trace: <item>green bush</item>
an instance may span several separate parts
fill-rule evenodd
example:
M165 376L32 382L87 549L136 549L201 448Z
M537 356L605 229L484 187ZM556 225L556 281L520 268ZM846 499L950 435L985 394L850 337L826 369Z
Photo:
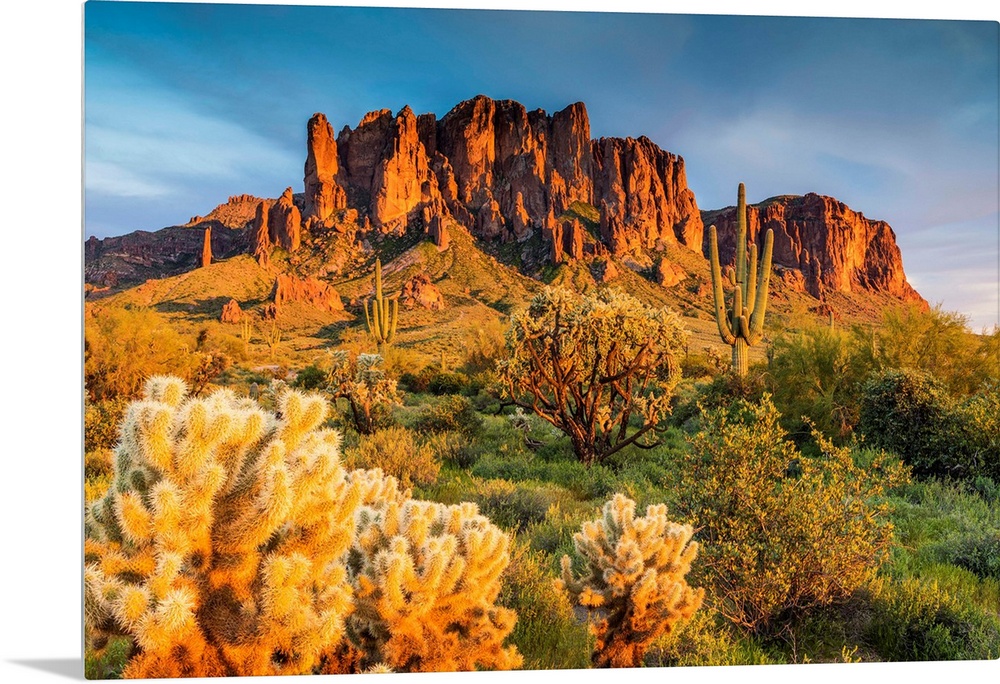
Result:
M424 444L433 451L438 460L452 465L459 468L468 468L474 464L476 459L476 453L472 448L468 437L462 433L454 431L444 431L430 434L423 439Z
M412 431L399 427L392 427L375 431L372 435L360 435L357 446L344 448L343 459L349 469L363 468L370 469L379 468L387 475L393 476L405 487L430 484L437 479L441 464L435 457L435 451L427 445L419 445L415 442Z
M419 432L434 432L455 431L470 436L476 435L482 429L483 419L474 409L470 400L466 397L455 395L449 395L424 409L417 417L414 427Z
M898 582L881 576L871 584L872 615L864 636L883 658L894 661L992 659L1000 657L1000 620L996 613L979 610L958 599L934 580L929 581L911 577Z
M560 669L565 668L582 669L588 666L593 640L585 625L575 619L572 606L564 592L557 591L554 586L555 575L550 572L543 554L530 551L522 545L514 549L510 565L505 570L502 587L498 603L517 612L518 619L510 639L524 658L524 669Z
M428 390L435 395L461 394L469 385L469 379L465 374L449 371L439 371L430 377L428 384Z
M84 412L84 448L86 452L102 449L112 449L119 440L119 427L129 402L125 397L117 397L112 399L93 401L85 401Z
M484 482L472 496L472 500L478 504L481 510L491 521L507 530L521 531L532 525L544 520L547 511L558 495L551 485L536 485L532 483L523 483L515 484L505 480L489 480Z
M846 448L836 448L816 432L821 453L813 458L797 450L779 425L780 416L767 395L759 405L740 401L730 409L717 409L704 415L703 431L690 438L690 452L684 455L677 493L678 516L699 528L705 578L714 608L735 623L755 633L773 633L814 608L843 600L868 579L887 557L894 537L883 492L905 480L905 470L899 461L884 454L865 468L858 467Z
M291 386L305 390L320 390L325 388L329 382L329 373L315 364L313 364L299 370Z
M932 376L916 370L889 370L875 375L862 386L858 429L868 445L894 452L913 468L917 476L970 475L970 463L962 446L955 439L958 434L957 416L951 400L942 387Z

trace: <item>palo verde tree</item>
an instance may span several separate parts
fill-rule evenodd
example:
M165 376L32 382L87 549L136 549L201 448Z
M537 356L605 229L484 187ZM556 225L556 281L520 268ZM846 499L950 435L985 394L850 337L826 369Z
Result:
M732 348L732 370L740 377L746 376L748 368L748 349L762 339L772 258L773 231L769 229L766 234L763 254L758 268L757 244L751 244L747 256L745 186L740 182L738 190L736 251L735 269L727 268L726 279L733 290L730 309L727 313L723 285L723 275L720 265L716 229L714 225L710 227L710 258L716 319L721 339Z
M628 295L609 288L582 297L564 288L547 288L535 296L527 309L513 316L506 340L509 357L498 365L499 379L506 395L516 404L534 412L570 437L576 457L586 465L601 462L628 445L650 447L649 433L658 429L662 418L669 412L670 395L681 374L677 359L687 337L675 313L667 309L651 309Z

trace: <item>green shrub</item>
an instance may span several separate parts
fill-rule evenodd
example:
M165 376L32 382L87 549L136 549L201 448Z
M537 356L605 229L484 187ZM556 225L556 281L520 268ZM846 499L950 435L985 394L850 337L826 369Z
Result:
M990 659L1000 658L1000 621L995 610L991 613L979 610L958 599L934 580L929 581L910 577L897 582L881 576L871 584L872 615L865 634L866 638L884 659L896 661Z
M653 644L645 660L646 666L716 666L777 664L783 662L781 658L764 650L758 642L733 630L718 614L706 607L694 614L691 619L682 623L677 630L661 637Z
M896 460L885 455L864 469L856 466L848 449L835 447L815 432L822 453L812 458L796 450L779 425L780 416L767 395L759 405L740 401L730 409L717 409L704 415L703 431L693 436L678 480L678 515L702 529L704 581L713 588L708 592L715 609L738 625L757 633L771 633L813 608L842 600L863 584L887 557L894 536L883 495L886 489L905 480L905 468Z
M476 453L471 447L469 438L462 433L454 431L433 432L423 439L424 444L433 451L439 461L461 468L467 468L473 465L476 459Z
M548 570L545 556L520 545L513 551L511 562L504 574L499 604L517 611L518 620L509 639L523 656L525 669L538 669L586 668L589 663L588 655L593 647L592 638L585 625L576 620L570 603L565 593L556 590L554 586L555 575Z
M151 309L140 307L118 307L93 305L86 307L84 318L85 331L84 372L85 387L91 400L119 398L133 399L138 396L147 378L155 375L171 373L187 377L197 357L189 352L195 346L193 341L189 344L176 332L162 316Z
M370 435L361 435L356 447L346 448L343 456L345 463L350 469L363 468L370 469L379 468L387 475L393 476L405 487L430 484L436 480L441 466L440 461L436 459L434 450L426 444L418 446L411 431L400 427L391 427L379 430Z
M547 511L557 495L550 486L527 484L514 484L505 480L489 480L484 482L472 496L472 500L478 504L482 512L496 524L508 530L521 531L545 518Z
M117 397L112 399L93 401L85 401L84 412L84 448L86 452L102 449L112 449L118 441L121 422L129 402L125 397Z
M449 371L439 371L430 377L428 384L428 390L435 395L461 394L469 385L469 378L465 375L461 373Z
M754 402L759 401L767 390L766 378L763 368L759 366L752 366L746 376L739 376L733 373L721 373L706 383L698 383L678 397L671 420L672 425L689 429L697 429L702 412L731 406L739 400Z
M911 370L889 370L875 375L863 385L861 396L858 429L868 445L894 452L910 465L917 476L969 475L969 465L962 448L954 439L957 433L957 423L951 400L937 381L927 373Z
M424 409L418 416L414 427L419 432L434 432L455 431L470 436L476 435L482 428L483 420L475 410L468 398L456 395L449 395Z
M313 364L299 370L291 386L305 390L320 390L325 388L329 382L329 373L315 364Z

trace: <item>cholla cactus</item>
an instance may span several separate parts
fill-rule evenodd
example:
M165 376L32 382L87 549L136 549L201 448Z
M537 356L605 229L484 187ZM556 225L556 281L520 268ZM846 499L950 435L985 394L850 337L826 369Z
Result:
M335 399L346 398L349 408L349 416L356 430L361 434L373 434L380 422L384 422L393 405L401 404L396 381L388 378L382 368L383 358L376 354L360 354L353 363L349 354L343 350L330 351L331 363L329 390Z
M515 612L495 605L500 589L500 575L509 562L508 537L469 503L451 506L382 495L367 498L359 514L357 539L348 559L355 590L356 609L348 621L349 634L364 653L363 665L384 664L397 671L451 671L481 668L510 669L522 664L515 647L503 647L503 641L513 628L517 618Z
M574 580L569 556L564 556L562 562L562 580L557 581L558 586L565 588L580 605L597 612L602 617L593 627L597 640L592 662L597 667L638 667L649 644L662 634L670 632L679 620L691 617L701 604L705 590L690 588L684 578L697 554L698 544L690 541L693 533L691 526L673 523L667 519L665 505L650 505L644 518L635 518L635 502L619 493L604 505L602 519L583 523L581 532L574 534L574 543L577 553L585 562L584 576Z
M324 653L339 643L351 605L351 590L342 558L352 542L355 512L364 494L361 482L348 479L338 460L339 435L319 427L326 417L327 403L322 397L289 391L279 399L280 418L224 389L200 400L186 397L186 386L177 378L155 377L147 382L144 399L129 406L115 455L114 480L108 494L87 509L85 554L85 611L88 632L97 647L111 634L130 635L138 652L125 669L125 677L154 677L310 673L321 664Z
M680 377L679 362L687 335L675 313L667 309L652 309L625 293L610 288L582 296L564 288L545 288L535 296L526 310L512 316L506 340L509 357L498 364L498 378L505 394L514 404L529 409L569 437L577 458L587 466L601 462L628 445L651 446L650 438L662 430L661 422L670 410L670 396Z

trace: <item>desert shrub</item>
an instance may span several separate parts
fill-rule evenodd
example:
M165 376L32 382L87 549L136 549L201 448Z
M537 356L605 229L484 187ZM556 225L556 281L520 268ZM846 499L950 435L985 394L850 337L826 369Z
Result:
M691 589L685 578L698 552L698 544L692 541L692 526L675 524L667 519L665 505L648 506L644 518L635 518L635 502L619 494L605 504L601 519L585 522L574 538L576 552L584 562L583 575L575 579L569 555L563 557L561 586L569 592L576 603L599 614L599 618L593 627L596 641L591 663L597 667L641 667L645 652L653 641L663 634L672 631L680 621L691 617L702 603L705 589Z
M432 394L440 396L440 395L459 394L466 390L469 385L469 379L465 374L457 372L443 370L437 372L431 376L428 385L428 389Z
M132 399L138 396L147 378L154 375L170 373L186 377L191 369L194 358L188 351L195 346L193 342L189 345L168 323L164 318L151 309L136 307L87 307L84 318L84 384L90 399L101 400L121 397Z
M849 331L827 325L810 325L794 334L779 335L773 342L773 355L768 367L775 405L782 414L784 427L789 433L807 436L813 427L829 439L846 440L857 421L857 401L858 389L869 367L859 359L852 336Z
M915 660L946 660L995 659L1000 656L1000 620L995 611L980 610L957 598L935 581L910 577L899 581L881 576L870 585L872 615L865 631L865 638L885 659L898 661Z
M751 366L746 376L740 376L734 373L721 373L708 382L695 384L693 390L685 391L684 395L678 398L671 420L672 424L689 429L697 429L703 411L730 407L740 401L756 402L760 400L768 388L765 370L761 365Z
M431 380L436 374L436 370L428 365L416 372L408 371L401 373L399 383L410 392L417 393L428 393Z
M954 408L954 419L955 433L953 437L957 447L963 454L963 461L968 463L969 473L972 479L985 477L1000 482L1000 382L985 382L976 393L956 404Z
M475 435L481 430L483 423L482 417L476 412L468 398L456 395L449 395L428 406L418 415L414 427L419 432L435 432L454 431L469 436Z
M695 379L704 378L712 378L721 371L707 354L697 353L685 354L681 363L682 377Z
M588 465L598 463L628 445L650 438L670 409L670 395L680 376L679 359L687 335L674 312L666 309L650 309L631 296L611 289L603 289L582 297L562 288L547 288L535 296L526 310L513 316L507 336L508 357L498 364L498 377L507 397L514 403L531 410L569 436L578 460Z
M894 452L913 467L914 473L921 476L936 475L952 475L957 476L969 474L970 464L962 447L954 438L957 434L956 416L952 401L943 388L933 377L923 372L911 370L890 370L875 375L865 383L862 389L858 427L867 444Z
M118 441L120 423L129 402L123 397L117 397L112 399L93 401L85 400L84 411L84 445L85 451L113 448Z
M293 387L304 390L322 390L329 384L329 371L320 367L314 363L298 371L292 383Z
M555 577L548 568L545 556L520 544L513 552L511 562L505 571L499 601L501 605L516 611L518 618L510 639L524 657L524 668L531 669L587 668L589 662L588 655L593 649L592 639L586 627L575 619L573 608L565 593L556 589L553 582Z
M321 396L288 391L278 398L278 414L267 413L254 402L222 389L203 399L190 398L178 378L150 379L144 399L129 406L115 456L113 488L86 509L85 610L89 660L94 663L119 635L127 639L133 654L122 674L129 677L277 674L354 671L379 665L401 670L518 666L517 650L502 645L517 616L494 604L499 590L498 578L509 560L507 537L468 503L452 507L413 501L378 470L346 473L339 462L337 433L321 428L329 406Z
M962 314L944 311L938 305L927 310L914 303L886 309L880 326L871 328L858 327L853 331L858 340L862 360L871 370L880 371L911 369L933 374L949 393L956 396L965 396L976 392L985 380L1000 381L1000 366L997 362L1000 339L1000 328L994 328L992 332L977 336L968 329L968 318Z
M375 498L365 502L358 514L358 534L348 557L348 567L356 585L355 610L348 620L348 632L362 653L361 667L383 664L396 671L442 671L517 668L522 658L515 647L502 644L514 627L517 617L514 611L496 604L501 588L500 578L509 561L509 538L481 514L471 502L451 506L423 501Z
M437 459L444 463L450 464L459 468L468 468L474 464L476 455L470 444L469 438L465 434L454 431L433 432L423 438L423 442L434 454Z
M959 537L952 540L944 546L944 550L950 562L958 567L966 569L981 578L993 578L1000 581L1000 530L983 530L975 534Z
M224 352L216 351L210 351L198 355L197 363L193 366L189 374L190 391L193 396L198 396L214 381L224 374L232 365L232 358Z
M713 608L735 623L755 633L768 633L812 608L840 600L862 585L888 556L894 534L883 495L888 488L906 480L905 468L888 454L873 455L864 469L855 464L848 449L833 447L822 435L814 434L822 453L810 458L796 449L779 425L779 414L767 395L759 405L740 401L731 410L719 409L706 413L702 431L690 438L690 449L679 477L677 500L681 513L702 531L704 580L710 585Z
M688 620L681 622L676 629L656 639L650 648L645 659L646 666L717 666L778 664L786 661L778 655L768 652L756 641L737 631L716 613L707 607L703 607Z
M425 444L419 445L415 442L412 431L399 426L377 430L370 435L360 435L357 446L344 450L344 461L347 468L381 469L385 473L395 478L405 487L430 484L437 479L441 464L432 448Z
M544 519L547 511L558 494L552 487L530 483L515 484L504 480L488 480L483 483L472 496L472 500L476 502L480 508L492 521L506 529L520 531Z
M466 351L463 367L470 374L495 371L497 362L505 356L505 328L499 319L488 319L473 329L467 338L464 347Z

